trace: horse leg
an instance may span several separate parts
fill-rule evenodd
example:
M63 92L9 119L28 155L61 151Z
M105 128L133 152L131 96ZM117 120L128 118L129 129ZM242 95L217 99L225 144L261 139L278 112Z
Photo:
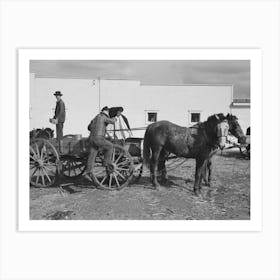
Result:
M151 179L153 186L157 187L161 186L160 185L157 180L157 176L158 164L159 156L161 151L161 147L157 147L157 149L153 150L152 155L150 167L151 177Z
M203 180L205 184L205 185L209 186L211 185L211 181L212 167L212 163L211 159L207 159L209 160L206 160L204 165L202 174Z
M162 181L166 182L168 179L165 163L167 161L165 160L166 152L163 148L160 153L159 160L158 169L160 172L161 173L161 177Z
M205 163L203 168L202 177L205 184L206 185L208 185L208 174L207 163Z
M203 172L205 161L205 160L200 159L196 159L196 164L195 179L194 188L194 192L196 195L200 195L201 193L201 184Z

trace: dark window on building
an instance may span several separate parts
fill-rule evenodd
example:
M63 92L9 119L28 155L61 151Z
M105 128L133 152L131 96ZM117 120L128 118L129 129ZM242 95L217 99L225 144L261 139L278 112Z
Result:
M196 123L196 122L200 122L200 113L191 113L191 122Z
M148 122L156 122L157 120L157 113L155 112L148 112Z

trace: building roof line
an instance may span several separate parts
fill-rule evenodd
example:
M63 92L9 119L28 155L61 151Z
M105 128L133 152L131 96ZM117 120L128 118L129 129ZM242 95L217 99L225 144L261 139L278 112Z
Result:
M191 83L185 84L154 84L142 83L139 85L144 86L229 86L233 87L233 84L216 84L212 83L214 84L209 83L201 84L189 84Z
M233 84L227 84L229 83L224 84L212 83L205 83L193 84L189 83L183 84L161 84L147 83L143 83L139 80L133 79L126 79L104 78L100 78L100 80L103 81L130 81L139 82L141 86L233 86ZM43 76L39 74L33 73L29 73L31 74L35 74L35 77L45 79L43 78L50 79L72 79L91 80L98 80L99 78L97 77L90 78L72 77L47 76L45 75Z
M140 80L132 79L124 79L112 78L108 78L90 77L84 77L86 78L80 77L58 76L44 75L33 73L29 73L31 74L35 74L36 79L37 78L40 78L45 79L43 78L50 79L73 79L90 80L96 80L100 79L102 81L110 80L115 81L131 81L140 82Z

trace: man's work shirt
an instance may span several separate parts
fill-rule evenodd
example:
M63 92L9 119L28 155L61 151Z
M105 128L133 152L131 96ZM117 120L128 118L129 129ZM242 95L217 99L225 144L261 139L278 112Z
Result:
M114 124L116 120L114 119L116 118L110 118L104 113L102 112L96 116L91 122L88 126L88 130L91 132L90 136L101 136L105 137L106 130L106 126L109 124Z
M58 100L60 101L57 101L55 110L55 114L54 118L58 120L59 123L64 123L65 121L66 112L65 111L65 105L63 101L62 100Z

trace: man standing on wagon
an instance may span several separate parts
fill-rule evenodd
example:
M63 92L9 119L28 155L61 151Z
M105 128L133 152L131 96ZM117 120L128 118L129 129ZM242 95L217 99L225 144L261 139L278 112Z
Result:
M63 127L65 120L66 113L65 112L65 105L61 97L62 97L62 95L60 91L56 91L54 94L57 100L56 105L54 119L58 120L57 121L56 126L56 136L59 144L59 148L60 152L62 151L63 143L62 144L63 134Z
M114 118L109 118L109 109L106 105L106 107L102 108L101 112L94 118L88 126L88 130L90 131L89 141L90 145L89 158L88 156L87 168L85 176L88 179L92 179L88 176L90 176L93 170L94 161L99 149L100 148L104 150L104 162L105 166L111 163L111 159L113 150L113 146L111 142L105 139L106 129L107 124L114 124L117 120Z

